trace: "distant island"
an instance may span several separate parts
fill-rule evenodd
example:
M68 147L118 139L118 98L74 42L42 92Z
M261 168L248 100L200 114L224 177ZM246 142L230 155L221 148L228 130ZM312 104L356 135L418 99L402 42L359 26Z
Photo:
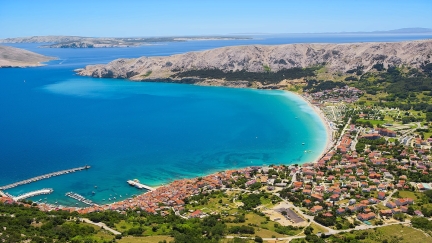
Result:
M97 37L64 36L35 36L31 37L24 37L0 39L0 43L48 43L39 47L50 48L101 48L134 47L151 44L167 42L179 42L199 40L224 40L247 39L252 39L249 37L223 36L204 36L182 37L127 37L125 38Z
M21 67L42 66L41 62L46 62L50 60L54 60L56 58L46 56L29 51L23 49L6 46L0 46L0 68L15 67Z
M104 65L90 65L82 69L75 70L79 75L106 78L122 78L139 81L189 83L204 85L209 85L239 87L250 87L272 89L285 88L298 82L306 82L303 78L316 76L316 70L323 69L321 73L327 73L327 79L336 80L352 74L360 75L374 69L377 65L386 68L394 66L407 66L415 68L428 64L432 61L432 40L378 43L328 44L297 44L266 46L260 45L224 47L206 51L193 52L165 57L144 57L132 59L118 59Z

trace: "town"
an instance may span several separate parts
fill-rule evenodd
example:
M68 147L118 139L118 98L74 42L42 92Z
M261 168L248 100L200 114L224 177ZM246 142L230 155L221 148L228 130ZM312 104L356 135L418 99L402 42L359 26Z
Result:
M394 225L416 226L428 234L432 233L422 220L432 216L432 177L428 174L432 173L430 152L432 139L427 121L404 122L404 116L414 115L397 109L371 107L358 105L349 105L353 100L357 100L361 90L344 87L313 94L303 94L304 98L321 109L329 123L333 139L331 148L316 162L299 165L278 165L258 166L224 171L198 178L178 180L141 195L107 205L92 205L86 208L68 207L38 203L37 207L44 211L61 210L76 212L83 215L110 210L124 213L131 209L144 211L150 214L165 216L173 214L185 219L203 218L213 215L220 215L228 222L245 222L245 217L238 219L238 212L244 212L251 217L251 212L264 218L264 222L273 221L279 225L271 235L261 234L265 240L294 240L309 237L309 241L314 242L310 235L326 237L354 230L362 230ZM230 235L234 237L241 236L248 238L251 232L261 235L253 231ZM5 203L14 203L13 199L3 195L0 200ZM260 228L261 233L266 230L265 226ZM211 198L220 198L217 202Z

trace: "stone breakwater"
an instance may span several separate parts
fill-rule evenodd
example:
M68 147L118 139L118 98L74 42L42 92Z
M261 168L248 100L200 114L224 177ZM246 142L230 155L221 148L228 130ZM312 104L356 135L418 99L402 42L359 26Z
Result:
M3 186L0 187L0 190L5 190L13 188L17 186L23 185L38 181L43 179L47 179L52 177L61 175L75 172L85 170L90 168L90 166L87 166L86 164L86 166L69 169L46 174L28 179L17 182Z

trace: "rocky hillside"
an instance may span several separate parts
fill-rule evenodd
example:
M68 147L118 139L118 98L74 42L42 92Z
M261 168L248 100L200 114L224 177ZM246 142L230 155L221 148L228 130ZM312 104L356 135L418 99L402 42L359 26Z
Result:
M144 57L133 59L117 59L105 65L90 65L83 69L76 70L79 75L109 78L127 78L133 80L159 80L181 82L187 78L173 78L178 73L193 70L218 69L226 72L240 70L250 72L276 72L280 70L298 67L304 68L324 64L332 72L344 72L362 67L363 71L369 71L376 63L382 63L384 67L406 65L414 67L418 67L424 63L432 61L432 40L383 43L326 44L297 44L266 46L262 45L225 47L206 51L188 53L164 57Z
M0 46L0 67L19 67L38 66L42 66L41 62L44 62L55 59L55 58L42 55L29 51L23 49L5 46Z

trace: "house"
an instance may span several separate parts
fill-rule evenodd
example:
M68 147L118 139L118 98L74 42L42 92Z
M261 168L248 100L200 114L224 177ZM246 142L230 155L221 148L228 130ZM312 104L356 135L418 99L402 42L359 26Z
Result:
M330 201L338 201L339 199L339 195L337 194L332 194L334 195L330 196Z
M397 206L394 202L388 201L390 202L387 202L385 206L389 208L396 208Z
M310 212L315 213L319 212L323 210L323 207L319 205L317 205L313 207L310 209Z
M405 198L403 199L399 199L395 200L396 205L399 206L404 206L409 204L413 204L413 199L409 198Z
M389 217L392 216L393 212L392 210L388 209L386 210L380 210L379 213L381 216L385 216Z
M376 217L375 213L371 212L367 213L361 213L357 215L357 217L360 221L364 221L374 219Z
M304 199L306 200L303 200L303 204L306 206L313 204L312 203L312 201L308 199Z
M192 213L190 215L191 218L196 218L200 217L203 213L201 210L197 210Z
M378 192L378 199L381 200L385 200L386 196L386 193L384 192Z
M346 209L344 208L338 208L336 211L337 214L342 214L346 212Z

